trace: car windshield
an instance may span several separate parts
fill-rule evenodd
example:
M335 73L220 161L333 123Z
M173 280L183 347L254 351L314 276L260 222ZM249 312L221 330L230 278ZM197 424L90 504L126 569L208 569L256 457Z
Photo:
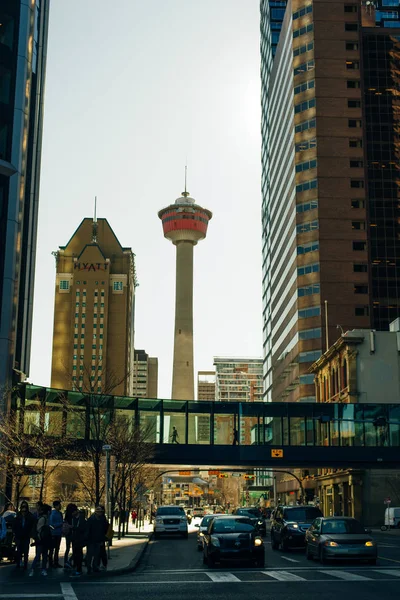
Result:
M211 514L206 516L202 519L202 520L200 524L201 527L207 526L214 517L215 516Z
M232 519L216 519L214 523L212 533L238 533L249 532L254 531L254 527L249 519L242 519L238 520Z
M253 517L259 517L260 515L259 511L256 509L239 509L237 512L238 515L243 515Z
M315 519L322 516L321 512L318 508L314 507L297 507L299 508L288 509L284 511L284 517L286 520L303 522L310 523Z
M322 534L366 534L364 527L357 520L353 519L345 519L341 520L335 519L323 521L322 528Z
M180 516L184 514L184 512L183 508L179 507L161 507L157 509L157 511L156 516L171 515L175 515Z

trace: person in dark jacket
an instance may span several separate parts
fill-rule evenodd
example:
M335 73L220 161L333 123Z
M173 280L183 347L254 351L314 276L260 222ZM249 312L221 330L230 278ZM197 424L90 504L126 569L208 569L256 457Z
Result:
M69 560L69 555L72 544L72 524L73 512L75 511L76 505L71 503L67 505L66 510L64 517L63 530L63 534L65 537L65 544L64 565L64 569L70 569L72 566Z
M103 506L100 505L96 507L95 512L88 520L88 540L86 561L87 571L89 575L92 571L97 572L99 571L100 557L102 547L105 541L109 523L105 516L105 510Z
M51 528L52 542L49 554L49 566L56 568L60 568L61 566L59 563L59 552L62 534L63 522L63 516L61 510L61 501L53 501L53 509L50 514L49 523Z
M77 505L70 505L70 509L72 516L72 531L71 535L74 567L74 571L70 577L79 577L82 575L83 549L87 542L87 522L85 516L84 511L79 511Z
M17 547L17 556L16 567L20 569L22 558L23 560L23 569L27 571L30 542L36 523L36 521L33 515L29 510L28 502L24 501L20 504L20 508L12 524Z

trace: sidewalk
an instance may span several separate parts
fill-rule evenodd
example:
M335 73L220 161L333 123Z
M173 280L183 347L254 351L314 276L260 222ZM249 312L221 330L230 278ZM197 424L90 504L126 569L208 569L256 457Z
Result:
M96 578L100 575L106 576L126 573L134 570L146 548L150 537L153 531L153 525L150 525L148 521L145 521L144 525L140 527L134 527L130 522L127 535L119 540L116 527L114 526L115 535L109 550L109 560L107 570L96 574ZM59 555L60 564L64 566L65 538L62 538ZM35 547L30 548L29 560L30 565L35 555ZM56 571L61 575L62 571L68 578L71 571L64 571L57 569ZM86 573L85 566L82 574ZM15 568L13 564L12 568Z

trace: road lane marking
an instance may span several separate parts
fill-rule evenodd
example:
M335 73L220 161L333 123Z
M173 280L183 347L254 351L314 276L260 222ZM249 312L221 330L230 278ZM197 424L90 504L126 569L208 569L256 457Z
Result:
M326 570L322 570L319 572L347 581L365 581L370 580L372 579L364 576L349 572L343 571Z
M78 600L78 599L70 583L61 583L61 589L64 599L65 600Z
M6 599L6 600L15 598L17 599L36 598L40 599L45 598L62 598L62 595L57 593L53 594L49 593L33 594L20 593L22 594L0 594L0 598L2 598Z
M378 569L380 570L375 570L376 572L385 574L386 575L392 575L396 577L400 577L400 570L396 571L395 570L383 569Z
M262 571L262 573L279 581L306 581L305 578L299 576L295 574L285 571Z
M400 564L400 561L398 560L387 558L382 556L378 556L379 559L388 561L393 562Z
M239 581L241 580L231 573L227 572L221 573L215 573L207 572L207 574L210 578L213 581L218 583L223 582L223 583L228 582L241 582Z
M297 563L301 562L298 560L283 556L281 556L281 559L296 563Z

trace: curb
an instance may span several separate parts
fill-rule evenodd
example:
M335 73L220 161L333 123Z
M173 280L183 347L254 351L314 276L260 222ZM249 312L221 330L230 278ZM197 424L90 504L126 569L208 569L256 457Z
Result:
M153 535L153 532L150 532L147 537L142 547L136 555L127 566L100 572L101 573L96 573L96 579L98 578L111 577L131 573L136 569L140 562L144 554Z

